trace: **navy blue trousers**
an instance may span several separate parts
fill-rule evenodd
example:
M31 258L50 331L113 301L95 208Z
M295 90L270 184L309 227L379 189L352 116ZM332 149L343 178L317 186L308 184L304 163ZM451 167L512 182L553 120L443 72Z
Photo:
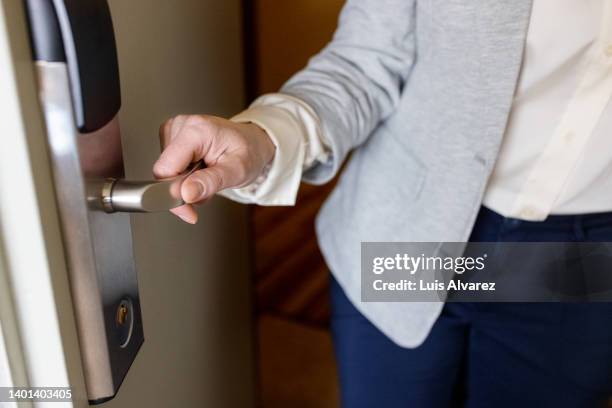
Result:
M612 303L447 303L425 342L415 349L400 348L388 339L352 306L338 283L332 278L331 292L332 308L331 328L338 367L342 406L346 408L408 408L467 407L498 408L537 407L572 408L605 406L604 401L612 395ZM479 214L470 239L475 242L560 241L585 241L612 242L612 213L563 216L550 216L544 222L530 222L504 217L484 207Z

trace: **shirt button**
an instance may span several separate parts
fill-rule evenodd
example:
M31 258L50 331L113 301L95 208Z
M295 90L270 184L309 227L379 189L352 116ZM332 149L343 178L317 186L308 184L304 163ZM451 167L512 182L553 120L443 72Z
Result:
M611 57L612 57L612 44L608 44L605 49L604 52L606 56Z

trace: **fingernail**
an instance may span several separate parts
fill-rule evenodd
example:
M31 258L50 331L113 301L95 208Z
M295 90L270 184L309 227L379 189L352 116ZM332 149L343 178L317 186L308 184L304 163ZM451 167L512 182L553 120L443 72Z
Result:
M193 219L189 217L182 215L178 215L180 219L187 223L192 224L196 224L197 220L198 219Z
M161 162L160 163L159 161L154 164L153 169L154 174L155 174L159 176L163 176L168 174L168 170L166 166Z
M186 202L190 203L198 201L204 192L204 186L199 182L195 181L191 181L185 183L184 187L183 196Z

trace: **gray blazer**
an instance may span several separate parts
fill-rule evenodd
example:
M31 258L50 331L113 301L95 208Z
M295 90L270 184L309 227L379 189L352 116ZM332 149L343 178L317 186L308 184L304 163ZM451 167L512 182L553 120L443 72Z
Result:
M316 223L319 243L329 267L358 309L384 333L402 347L415 347L423 342L443 306L443 302L367 303L360 301L360 242L365 241L438 242L467 240L481 204L484 189L495 162L507 121L520 68L532 0L347 0L334 39L282 88L282 92L301 98L313 107L322 120L323 134L331 145L332 159L305 172L303 180L316 184L325 183L333 177L350 151L355 149L338 185L321 210Z

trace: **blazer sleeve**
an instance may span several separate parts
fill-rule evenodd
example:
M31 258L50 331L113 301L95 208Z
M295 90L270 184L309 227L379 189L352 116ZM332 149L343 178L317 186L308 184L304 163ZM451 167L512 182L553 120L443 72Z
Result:
M306 67L295 75L282 87L281 92L297 97L312 107L320 119L322 135L331 152L326 161L317 163L303 174L303 180L315 184L322 184L334 177L350 150L363 143L379 123L393 113L399 101L404 84L410 74L415 58L415 0L348 0L341 13L338 27L331 42L318 54L311 59Z

